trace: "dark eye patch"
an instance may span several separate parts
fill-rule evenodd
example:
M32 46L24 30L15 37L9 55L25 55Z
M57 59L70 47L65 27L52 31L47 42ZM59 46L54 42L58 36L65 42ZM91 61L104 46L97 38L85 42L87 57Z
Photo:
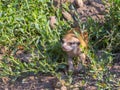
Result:
M71 45L75 44L80 45L80 42L68 42L69 45Z
M68 42L69 45L71 45L75 44L75 42Z
M77 45L80 45L80 42L77 42Z

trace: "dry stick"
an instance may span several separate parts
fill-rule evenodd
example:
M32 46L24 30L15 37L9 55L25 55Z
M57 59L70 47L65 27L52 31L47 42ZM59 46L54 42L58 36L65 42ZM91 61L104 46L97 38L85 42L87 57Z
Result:
M93 46L94 46L104 39L105 38L109 37L108 36L104 36L104 37L98 40Z

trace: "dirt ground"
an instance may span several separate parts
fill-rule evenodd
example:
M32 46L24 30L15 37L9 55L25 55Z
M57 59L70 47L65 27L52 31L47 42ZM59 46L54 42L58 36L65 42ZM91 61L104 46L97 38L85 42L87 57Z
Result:
M106 11L104 4L103 5L102 0L83 0L84 2L82 6L81 7L76 4L75 4L74 0L58 0L54 0L54 6L59 7L61 6L61 3L66 3L68 1L71 3L71 6L69 7L71 11L69 12L67 13L69 13L73 16L74 11L76 10L77 14L78 12L79 18L82 22L86 21L87 18L90 17L93 19L98 21L102 23L103 21L104 23L104 14ZM72 8L72 4L73 6L76 8ZM69 14L68 17L69 19Z
M39 74L37 75L33 75L22 78L20 78L15 82L13 83L8 81L10 80L8 78L4 78L1 80L0 81L0 90L93 90L97 90L97 87L95 85L97 81L90 78L86 78L88 77L84 78L82 75L84 74L74 76L73 79L73 83L71 84L73 85L66 87L70 89L64 89L64 86L63 89L61 89L62 86L56 77L55 77L51 75ZM116 79L114 83L112 83L114 86L115 87L111 90L119 90L120 88L120 87L115 85L116 82L118 82L120 79L120 63L116 64L110 69L111 74L112 73L114 73L115 76L116 74ZM88 82L83 84L82 81L84 79L85 79L87 80L84 80Z
M34 75L26 77L20 79L14 83L9 83L9 79L8 78L4 78L1 80L0 81L0 90L63 90L61 89L60 89L59 85L56 86L57 82L58 84L58 79L56 77L49 75L40 74L35 76ZM102 22L104 22L104 15L105 7L101 1L102 0L88 0L92 2L86 2L88 1L84 2L84 3L83 7L81 7L77 8L77 11L80 17L79 17L82 21L86 21L87 17L91 17L95 20ZM94 86L95 81L92 80L92 83L91 80L87 80L89 83L83 85L81 89L85 90L97 90L97 88L98 87ZM116 74L118 80L119 78L120 80L120 63L118 63L114 65L110 70L110 72ZM73 85L75 85L75 88L70 90L79 90L80 88L77 87L77 84L82 82L79 81L82 81L83 78L79 76L73 77L74 81ZM60 5L60 0L54 0L55 5L58 6ZM67 0L61 0L63 3ZM2 54L0 54L0 59L2 58ZM75 0L70 0L70 2L72 2ZM64 90L66 90L64 86L63 89Z

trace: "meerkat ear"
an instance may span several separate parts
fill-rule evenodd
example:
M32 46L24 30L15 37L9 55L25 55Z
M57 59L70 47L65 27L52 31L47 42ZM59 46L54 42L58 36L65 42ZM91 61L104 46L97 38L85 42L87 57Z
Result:
M62 42L63 40L63 36L61 36L60 35L59 42Z
M64 41L61 37L59 41L60 43L64 43Z

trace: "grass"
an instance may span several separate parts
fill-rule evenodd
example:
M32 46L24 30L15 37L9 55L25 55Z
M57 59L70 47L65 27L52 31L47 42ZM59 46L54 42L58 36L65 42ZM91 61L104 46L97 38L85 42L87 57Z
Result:
M3 58L0 62L0 77L9 77L13 80L16 80L18 77L32 73L36 74L40 72L45 73L49 73L61 78L60 74L57 72L59 69L63 69L67 66L66 57L61 49L60 42L60 38L65 32L71 28L71 27L68 22L64 21L62 18L61 10L53 7L53 2L50 0L1 0L0 3L0 46L2 47L4 46L7 50L4 54ZM110 13L106 14L106 23L102 26L99 25L99 23L89 19L87 23L81 25L85 26L89 33L90 42L91 42L89 46L90 48L88 55L91 60L91 66L90 64L89 69L86 73L98 81L96 84L100 90L103 88L106 89L114 87L110 82L111 81L115 82L114 79L113 74L110 74L108 67L112 65L113 59L112 54L115 53L119 53L120 47L119 49L120 43L120 34L119 30L120 24L120 14L119 1L116 0L115 2L114 0L115 6L113 5L110 9ZM22 62L18 59L13 57L15 54L20 47L22 47L26 53L31 53L31 55L30 62ZM55 15L56 15L57 19L57 25L55 29L51 29L49 26L49 17ZM104 52L101 58L99 58L94 54L99 50L103 50ZM70 76L69 81L72 80L72 75L67 74ZM119 82L115 85L119 86ZM102 77L106 76L106 78ZM86 82L85 79L84 82ZM112 0L110 1L113 2Z
M0 31L1 29L0 36L1 34L0 43L1 47L4 46L8 49L7 50L12 54L5 53L4 58L1 62L2 73L1 76L9 76L19 77L22 73L29 72L33 72L37 73L41 71L42 72L48 73L49 72L55 73L56 69L55 67L58 67L59 65L57 62L63 54L61 54L62 50L58 49L60 48L60 41L59 43L61 33L66 29L67 31L67 27L69 27L67 23L65 25L64 21L60 21L60 11L58 10L57 9L56 13L52 7L52 2L51 2L48 0L41 1L37 0L33 1L28 0L24 0L22 1L19 0L15 1L1 1L1 10ZM23 47L25 51L32 53L33 53L31 61L31 63L21 63L21 61L20 60L16 60L13 56L19 47ZM49 27L49 19L52 14L56 14L58 18L58 23L59 21L60 26L58 25L57 29L53 30ZM36 57L34 56L35 52L39 53ZM48 8L48 3L51 6L49 7ZM9 67L8 65L9 63Z

